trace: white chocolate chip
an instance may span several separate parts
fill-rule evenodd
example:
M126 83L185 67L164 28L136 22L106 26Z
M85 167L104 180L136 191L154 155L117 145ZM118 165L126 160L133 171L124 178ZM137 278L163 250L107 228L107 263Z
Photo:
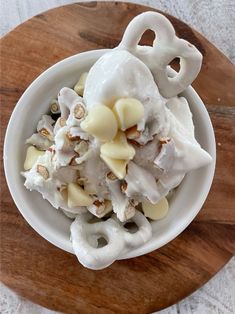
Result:
M88 74L89 73L86 72L82 73L79 79L79 80L74 87L75 92L79 95L82 96L83 96L86 80Z
M142 208L145 216L153 220L159 220L163 218L167 215L169 207L167 199L164 196L158 203L154 204L151 203L146 201L142 203Z
M129 160L114 159L101 154L100 156L104 161L112 172L119 178L117 179L122 179L125 177L126 173L126 168L128 161Z
M44 151L41 151L37 149L33 146L29 146L27 149L26 154L26 158L24 164L24 170L30 170L36 162L39 156L43 155L44 153Z
M138 100L134 98L122 98L118 100L117 100L115 104L114 103L113 111L117 119L119 128L124 131L132 127L138 123L144 116L144 108L142 103Z
M112 141L102 144L100 150L101 154L114 159L120 159L129 160L133 159L133 158L135 154L135 149L127 142L125 134L123 132L119 131L114 139Z
M84 121L82 121L80 125L83 130L89 134L93 135L96 138L102 141L109 141L113 139L116 135L117 131L117 121L114 114L111 109L103 105L98 105L90 109L87 116Z
M93 202L92 196L91 198L88 193L77 184L75 183L69 183L68 186L68 206L69 208L73 207L82 206L90 206Z

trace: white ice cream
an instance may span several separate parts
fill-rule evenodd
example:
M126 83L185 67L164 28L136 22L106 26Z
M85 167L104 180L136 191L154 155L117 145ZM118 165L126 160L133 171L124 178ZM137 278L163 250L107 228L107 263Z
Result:
M141 101L144 107L144 117L138 125L138 130L146 132L145 142L150 142L140 149L136 146L137 152L134 161L129 164L128 171L126 178L128 185L126 193L128 197L136 198L141 201L148 195L151 202L156 203L173 188L178 185L186 173L192 170L203 166L209 163L211 159L210 155L204 151L196 140L194 134L194 127L192 119L192 115L186 99L182 97L174 97L168 100L164 98L160 95L156 84L150 71L145 64L130 53L124 50L114 50L100 58L91 69L88 75L84 95L84 100L88 109L94 106L105 105L111 107L118 98L132 97ZM171 141L159 148L161 138L169 138ZM152 153L156 153L151 162L143 165L144 161L149 159ZM135 162L139 160L139 164L135 166ZM141 154L141 159L138 154L138 150Z

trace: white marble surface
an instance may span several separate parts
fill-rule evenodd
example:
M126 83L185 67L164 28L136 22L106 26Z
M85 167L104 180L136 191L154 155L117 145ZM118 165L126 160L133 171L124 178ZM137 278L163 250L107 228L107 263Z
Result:
M143 0L135 1L129 0L129 2L136 2L158 8L171 14L179 18L192 26L203 34L213 43L235 64L235 4L234 0L160 0ZM157 313L161 314L235 314L235 258L233 258L219 273L200 289L193 294L177 304ZM0 0L0 36L2 36L27 19L39 13L54 7L71 3L78 2L69 0ZM0 313L5 314L42 314L57 313L46 309L32 303L18 296L11 290L0 283Z

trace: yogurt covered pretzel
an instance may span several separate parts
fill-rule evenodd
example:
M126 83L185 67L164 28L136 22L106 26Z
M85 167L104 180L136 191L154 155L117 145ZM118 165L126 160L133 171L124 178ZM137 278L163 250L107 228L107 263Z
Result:
M112 219L111 218L105 221L93 223L89 223L93 216L89 214L86 214L77 216L74 222L72 223L70 228L71 232L71 238L73 246L74 251L78 259L82 265L89 268L98 270L106 267L113 263L117 259L124 247L124 236L123 232L117 222ZM108 243L103 248L98 248L98 238L104 237Z
M142 245L150 239L152 235L152 229L150 224L143 214L137 210L135 214L128 222L133 222L137 225L138 229L135 233L130 233L119 221L115 215L105 221L90 223L93 217L91 214L78 215L71 226L71 239L75 253L80 263L86 267L97 270L105 268L114 262L126 249L136 247ZM102 247L98 247L98 239L103 236L108 243Z
M166 98L170 98L175 96L182 92L187 87L191 84L198 74L201 68L202 56L198 49L187 41L176 36L174 28L167 18L160 14L155 12L146 12L135 17L129 24L126 29L122 40L117 49L126 50L130 52L144 62L152 72L161 94ZM155 39L152 47L138 45L142 35L148 28L155 32ZM168 77L167 70L168 64L176 57L180 57L180 70L178 74L172 78Z

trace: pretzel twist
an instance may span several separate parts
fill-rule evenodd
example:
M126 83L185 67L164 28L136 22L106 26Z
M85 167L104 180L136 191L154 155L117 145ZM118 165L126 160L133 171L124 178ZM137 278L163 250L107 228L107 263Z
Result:
M92 218L94 218L92 214L87 213L82 215L78 215L75 220L71 225L71 238L74 251L80 263L86 267L93 269L103 269L111 264L129 247L136 247L148 241L152 235L152 230L151 225L141 212L136 211L135 216L131 218L128 222L134 221L139 229L136 233L129 233L118 220L115 215L105 221L91 223ZM108 244L102 247L98 247L98 238L104 237Z
M185 40L178 38L172 25L167 18L160 14L155 12L146 12L135 17L129 24L126 29L122 40L117 49L122 50L127 50L144 62L148 66L151 71L158 86L159 90L163 97L168 98L174 97L180 93L193 82L200 70L202 61L202 56L196 47ZM148 29L152 30L155 34L155 39L152 47L148 46L142 46L138 45L142 35ZM173 77L169 77L167 67L172 60L178 56L180 59L180 71Z

